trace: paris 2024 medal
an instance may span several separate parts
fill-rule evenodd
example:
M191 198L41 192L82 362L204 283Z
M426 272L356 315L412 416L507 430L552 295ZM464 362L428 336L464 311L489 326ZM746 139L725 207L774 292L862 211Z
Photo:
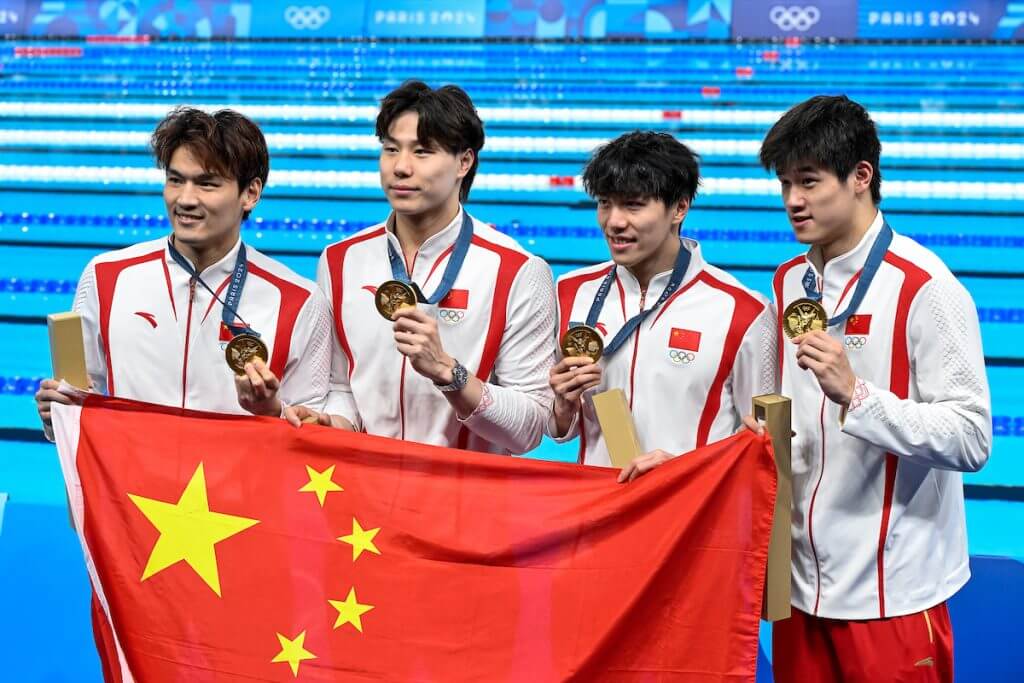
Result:
M560 348L565 357L576 357L583 356L588 357L595 363L601 358L604 346L601 336L595 329L585 325L578 325L568 329L561 338Z
M394 313L401 308L409 306L415 307L417 299L415 291L409 284L396 280L388 280L381 284L377 289L375 297L375 304L378 311L384 318L390 321Z

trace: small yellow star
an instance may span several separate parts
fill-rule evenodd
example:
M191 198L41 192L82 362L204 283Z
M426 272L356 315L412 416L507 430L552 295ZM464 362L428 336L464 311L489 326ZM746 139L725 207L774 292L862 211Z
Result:
M160 533L141 577L142 582L183 559L219 597L221 592L215 545L260 522L254 519L213 512L209 508L203 463L199 463L176 504L131 494L127 495Z
M347 623L351 624L362 634L361 616L375 607L371 605L363 604L358 603L356 593L354 587L350 589L347 598L343 601L327 600L338 612L338 616L334 625L334 630Z
M362 528L357 519L353 518L353 529L351 534L346 536L338 537L337 540L353 545L353 562L356 561L364 550L380 555L381 553L372 541L380 530L380 528L365 530Z
M276 634L282 649L271 661L273 663L287 662L293 672L293 676L297 677L300 662L304 660L315 659L318 657L304 648L304 641L307 631L303 631L293 639L289 639L280 633Z
M345 491L342 487L333 481L332 478L335 466L331 465L322 472L319 472L307 465L306 470L309 477L309 482L302 486L298 492L314 492L322 508L328 492L337 491Z

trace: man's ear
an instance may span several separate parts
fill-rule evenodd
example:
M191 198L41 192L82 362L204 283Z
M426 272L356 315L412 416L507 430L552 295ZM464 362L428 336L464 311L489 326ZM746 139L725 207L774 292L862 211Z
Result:
M253 178L248 185L242 192L242 197L243 203L242 205L243 211L249 212L253 209L261 197L263 186L262 181L258 178Z
M873 167L868 161L859 161L853 171L852 175L854 186L854 190L856 194L860 194L864 192L870 192L870 186L875 173Z
M458 178L463 178L470 170L476 158L475 152L471 149L466 149L458 155L459 168L458 173Z
M689 199L681 198L674 207L672 219L672 224L677 226L677 231L681 231L681 225L688 212L689 206Z

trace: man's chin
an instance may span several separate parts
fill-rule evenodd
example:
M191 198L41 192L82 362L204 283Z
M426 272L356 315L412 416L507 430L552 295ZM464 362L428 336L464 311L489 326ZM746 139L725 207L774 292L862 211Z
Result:
M176 243L183 243L192 246L199 246L205 241L204 236L196 230L192 228L184 228L177 226L173 226L173 232L174 238Z

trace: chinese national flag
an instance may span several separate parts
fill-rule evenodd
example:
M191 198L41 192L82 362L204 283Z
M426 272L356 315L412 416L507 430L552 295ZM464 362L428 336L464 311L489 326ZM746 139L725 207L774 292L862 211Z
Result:
M91 396L82 407L53 405L58 448L96 597L101 653L110 680L165 681L692 681L754 681L766 557L775 495L775 470L767 439L745 432L674 460L627 485L616 484L617 471L439 448L309 425L296 429L278 419L207 414Z
M857 314L847 318L845 331L847 335L868 335L870 332L871 314Z
M452 289L438 304L440 308L457 309L466 309L468 306L469 293L467 289Z
M699 350L699 346L701 335L702 334L698 331L672 327L669 339L669 347L679 349L695 352Z
M245 327L244 325L231 325L221 321L219 331L219 341L224 342L230 342L236 335L241 334Z

